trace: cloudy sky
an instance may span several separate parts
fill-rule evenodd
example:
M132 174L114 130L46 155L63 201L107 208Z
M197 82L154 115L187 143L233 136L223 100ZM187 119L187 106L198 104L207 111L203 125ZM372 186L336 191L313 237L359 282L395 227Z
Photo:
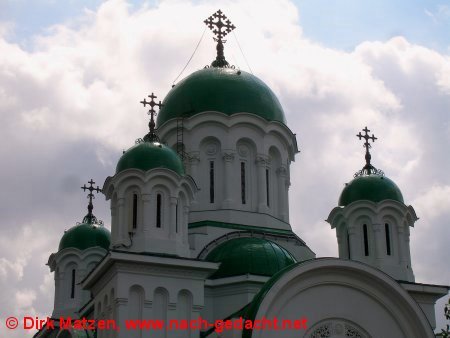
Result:
M55 252L63 232L80 220L86 212L87 200L79 187L92 177L101 187L107 175L112 175L121 152L146 132L147 116L138 102L152 90L163 98L187 62L204 31L203 20L220 7L238 28L227 40L225 52L229 62L263 79L277 94L285 110L289 127L296 133L301 150L292 166L290 195L291 223L295 231L320 256L338 256L335 234L324 220L336 204L342 187L364 163L364 151L355 134L366 125L379 137L372 151L373 163L400 186L407 203L414 207L420 219L411 233L412 261L417 283L450 284L450 270L448 266L450 229L450 161L449 156L450 132L450 7L445 0L362 1L358 0L259 0L257 7L252 0L186 1L0 0L0 125L2 165L0 169L0 292L2 307L0 314L0 338L25 337L23 331L6 332L3 319L12 315L49 315L53 306L53 277L45 264L51 252ZM206 32L197 52L181 78L211 62L216 53L210 33ZM95 202L95 214L109 224L108 204L100 195ZM442 300L437 307L438 324L443 327Z

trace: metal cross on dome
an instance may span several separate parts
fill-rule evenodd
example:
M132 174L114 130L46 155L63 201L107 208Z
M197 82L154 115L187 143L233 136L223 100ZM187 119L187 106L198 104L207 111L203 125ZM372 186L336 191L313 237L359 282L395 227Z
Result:
M158 104L153 100L157 98L157 97L152 91L151 95L147 95L151 99L148 103L145 98L141 101L140 101L144 106L145 108L148 104L150 106L150 110L146 113L151 116L151 118L149 124L149 133L145 136L144 137L144 141L149 142L159 142L159 139L156 134L155 122L154 118L157 114L155 110L154 111L154 107L158 107L160 110L163 105L160 100Z
M374 134L373 133L370 137L368 133L371 131L366 126L363 130L365 133L363 136L360 131L359 134L355 135L361 140L363 137L365 140L365 142L363 146L366 148L366 152L369 152L369 150L367 149L371 148L371 143L370 145L369 140L372 140L372 142L376 142L374 141L378 139L374 136Z
M364 146L366 150L365 157L366 163L362 170L356 173L354 177L359 176L366 174L368 175L373 174L384 175L384 173L380 170L376 169L371 163L371 155L369 151L370 148L372 147L369 141L375 142L377 140L377 136L376 138L372 132L372 136L369 135L370 130L366 127L362 130L364 133L363 135L360 131L356 136L360 139L358 140L364 139L365 141L363 145Z
M208 27L216 36L216 41L220 40L233 30L236 28L231 22L223 13L220 9L219 10L206 19L204 22ZM217 21L214 20L216 19ZM221 30L224 29L223 31Z
M236 28L231 22L223 13L219 8L219 10L203 21L208 27L216 36L214 39L217 43L217 56L215 61L210 66L217 67L225 67L229 66L228 62L225 60L224 53L224 48L223 43L227 42L223 38L229 33Z
M89 186L85 186L87 185L85 184L80 188L84 191L88 190L90 194L86 195L89 200L88 209L88 214L84 217L83 222L83 223L92 224L102 224L102 222L97 220L97 218L93 215L92 210L93 212L93 205L92 201L95 197L96 196L92 193L94 192L98 193L102 190L98 187L100 186L94 187L95 182L91 179L92 180L88 181Z

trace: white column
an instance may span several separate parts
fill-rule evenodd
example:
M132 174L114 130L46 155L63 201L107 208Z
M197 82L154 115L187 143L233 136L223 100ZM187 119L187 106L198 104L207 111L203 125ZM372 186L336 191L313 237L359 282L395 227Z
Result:
M289 223L288 214L288 208L286 188L287 176L287 169L283 166L279 168L276 170L278 181L277 187L278 185L278 217L284 221Z
M234 185L230 183L233 182L233 164L235 156L234 151L228 150L223 151L224 169L224 177L223 181L224 187L224 200L222 206L225 209L230 209L234 207L234 202L232 188Z
M183 211L182 209L183 214L182 218L183 220L182 229L179 229L183 232L181 232L182 236L182 242L183 244L187 244L188 242L188 225L189 211L189 207L187 206L183 206Z
M117 200L118 218L117 226L119 229L119 237L113 245L119 244L123 244L127 245L128 233L128 225L126 212L125 203L125 198L120 198Z
M373 232L374 232L375 252L375 261L376 267L381 268L382 266L382 262L384 258L383 251L383 244L382 246L383 240L382 225L378 223L379 224L372 224Z
M117 205L113 205L113 203L117 203L117 200L113 198L111 201L111 207L110 205L111 215L111 231L112 243L114 244L119 239L120 235L119 223L118 216L118 209Z
M356 244L357 238L356 234L357 236L356 230L354 226L350 226L348 227L348 231L350 250L350 259L355 260L360 260L360 250L358 250L358 248Z
M347 247L346 240L347 242L346 230L345 226L340 226L338 227L340 228L336 227L336 234L338 245L338 250L339 258L346 259L348 259L348 247L347 249L347 253L345 249Z
M403 227L400 223L397 227L398 235L398 240L399 246L398 244L399 257L400 265L403 267L401 268L406 268L407 263L408 265L407 257L405 251L405 236Z
M171 239L175 239L176 237L176 212L177 198L175 197L170 197L169 200L170 198L169 214L170 212L169 219L169 238Z
M151 236L152 232L151 223L151 218L154 214L151 209L151 194L143 194L141 195L142 203L142 222L143 232L145 237Z
M199 152L192 152L190 153L189 154L190 174L190 176L193 178L197 185L199 185L200 179L199 181L198 170L198 166L200 162L200 157ZM192 203L194 210L198 203L195 199Z
M257 189L258 193L258 212L268 212L269 210L267 204L267 194L266 179L266 175L267 157L263 155L258 155L256 159L257 173L257 179L258 185Z
M63 278L64 276L64 272L59 272L58 268L55 272L55 289L54 310L54 315L58 315L60 314L60 310L63 304L63 300L62 295L64 286L64 282Z
M197 180L198 178L198 165L200 161L200 159L199 152L191 152L188 158L190 166L190 176L194 178L194 180Z

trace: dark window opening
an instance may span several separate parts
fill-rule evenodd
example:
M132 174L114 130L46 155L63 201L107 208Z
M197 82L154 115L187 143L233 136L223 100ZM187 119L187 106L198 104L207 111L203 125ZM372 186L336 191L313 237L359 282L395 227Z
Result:
M133 201L132 218L132 228L135 229L137 228L137 218L138 198L137 194L133 194Z
M351 259L351 252L350 241L350 237L348 231L347 234L347 241L348 255L348 259Z
M367 225L365 224L363 225L364 241L364 248L365 256L369 256L369 249L368 238L368 234Z
M214 203L215 192L214 189L214 161L210 161L209 175L210 183L210 191L209 189L210 197L210 203Z
M156 219L156 226L157 228L161 228L161 207L162 199L161 194L157 194L157 202Z
M270 194L269 183L269 171L270 170L266 169L266 199L267 206L270 207L270 197L269 192Z
M386 251L387 255L391 256L391 252L390 237L389 224L385 223L385 228L386 246Z
M175 209L176 217L176 233L178 233L178 202L176 205L176 211Z
M246 204L246 177L245 179L246 173L245 162L241 162L241 198L242 204Z
M76 270L74 268L72 271L71 291L71 298L73 299L75 296L75 274Z

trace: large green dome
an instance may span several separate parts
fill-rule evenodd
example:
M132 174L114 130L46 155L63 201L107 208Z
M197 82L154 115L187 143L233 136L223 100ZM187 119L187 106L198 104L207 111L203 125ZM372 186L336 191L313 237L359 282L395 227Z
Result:
M108 250L110 245L111 237L109 230L102 226L98 226L91 224L83 223L73 227L66 231L60 241L59 246L59 251L60 251L66 248L76 248L80 250L85 250L85 249L98 246Z
M221 263L219 269L209 278L214 279L249 274L269 276L273 275L282 269L296 262L295 258L286 250L275 243L266 239L251 237L241 237L232 239L225 242L216 247L207 255L206 260L212 262L217 262Z
M141 142L126 151L119 160L116 169L116 174L124 170L132 168L139 169L145 171L156 168L165 168L173 170L180 175L184 175L184 171L182 161L174 150L162 144L155 142Z
M259 116L269 121L276 121L286 124L284 113L282 108L276 96L267 85L255 76L246 72L230 68L209 67L195 72L184 79L174 87L170 91L165 98L157 118L157 125L160 126L171 119L179 117L189 117L204 111L217 111L229 115L242 112L251 113Z
M345 206L357 200L368 200L374 202L378 202L389 199L404 203L403 197L401 192L397 185L390 179L384 176L374 174L370 175L365 175L356 177L349 183L346 186L342 192L339 199L339 206Z

